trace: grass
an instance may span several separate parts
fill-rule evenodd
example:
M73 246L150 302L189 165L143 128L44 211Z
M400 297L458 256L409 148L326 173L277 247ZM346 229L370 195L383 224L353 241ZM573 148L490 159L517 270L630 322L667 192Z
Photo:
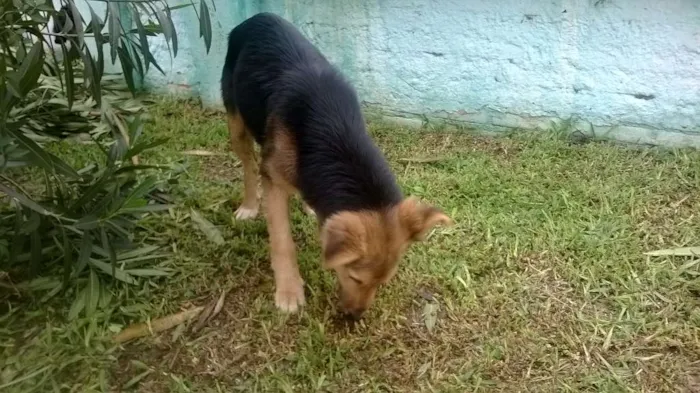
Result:
M414 131L373 123L370 129L390 161L404 190L439 205L458 222L456 226L435 231L425 243L414 245L406 255L397 278L384 288L363 322L353 327L336 321L332 274L321 270L315 222L295 203L292 217L302 273L308 285L307 307L298 315L285 316L274 310L264 220L236 223L231 216L240 197L240 169L229 151L223 116L203 111L194 104L164 100L152 107L156 122L147 129L150 136L172 138L143 161L177 163L187 170L175 192L179 207L171 214L146 218L140 237L171 248L173 256L161 264L177 271L172 277L134 288L113 287L114 303L93 320L65 321L69 299L11 298L0 321L1 351L0 391L63 391L216 392L246 391L411 392L561 391L584 392L699 392L700 386L700 271L697 260L644 257L643 252L659 248L700 244L700 156L699 152L627 147L605 143L573 144L556 134L519 133L495 139L466 133ZM222 313L197 335L176 329L117 348L108 339L125 324L154 318L207 302L222 290L229 291ZM188 218L189 208L198 209L221 230L226 244L218 245L206 240ZM222 154L205 158L181 154L188 149L202 149ZM405 159L439 157L430 163Z

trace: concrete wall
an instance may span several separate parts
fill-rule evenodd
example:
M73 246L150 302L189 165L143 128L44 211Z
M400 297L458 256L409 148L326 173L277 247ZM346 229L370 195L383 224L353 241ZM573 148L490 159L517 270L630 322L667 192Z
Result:
M195 93L211 106L220 104L219 82L229 30L247 17L261 11L273 11L293 22L353 81L363 101L396 116L422 116L446 118L483 129L526 128L547 129L564 120L573 119L573 128L588 134L632 142L700 146L700 0L355 0L351 1L301 0L215 0L216 10L212 10L213 40L210 54L206 56L194 12L181 10L174 12L180 44L180 55L171 61L163 42L157 43L157 58L168 75L149 74L147 85Z

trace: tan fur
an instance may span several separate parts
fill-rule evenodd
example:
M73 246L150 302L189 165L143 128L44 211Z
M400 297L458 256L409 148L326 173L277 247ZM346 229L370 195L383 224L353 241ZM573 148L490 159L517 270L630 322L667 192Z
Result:
M274 119L270 119L268 124L267 139L263 149L263 197L265 201L265 207L268 231L270 239L271 263L274 274L276 291L275 300L277 307L284 311L293 312L305 304L303 285L303 281L299 272L289 219L289 200L292 194L296 193L296 174L297 170L296 147L292 134L278 124Z
M290 195L286 189L265 177L263 181L264 198L271 253L271 264L274 275L276 291L275 300L276 306L284 311L293 312L304 304L304 298L303 281L299 272L296 256L295 246L292 237L289 219L289 199Z
M243 201L235 214L237 219L250 219L257 216L259 206L257 190L258 178L258 169L254 146L253 138L247 130L241 116L237 113L233 114L227 113L227 122L230 135L231 148L241 161L243 169L244 191Z
M439 223L449 225L452 221L438 209L419 203L415 198L408 198L398 205L384 211L341 212L329 218L323 227L321 237L324 254L324 266L336 271L340 285L340 306L342 311L356 318L360 317L373 301L379 286L389 281L395 274L401 257L411 242L422 239L425 233Z
M279 124L277 120L273 118L268 121L267 140L262 149L263 160L262 164L265 174L276 184L287 189L290 194L297 193L297 157L296 144L292 133Z
M380 211L342 211L328 218L320 229L324 268L335 270L340 286L340 310L358 319L371 304L380 285L387 283L396 273L400 258L411 243L424 238L425 234L437 224L450 224L452 220L438 209L421 203L416 198L408 198L396 206ZM267 140L262 149L263 197L270 243L270 254L276 289L275 304L283 311L294 312L304 305L303 280L299 272L289 219L289 199L297 191L297 152L294 136L274 119L268 119ZM231 133L232 147L243 163L245 190L243 206L251 206L253 183L257 176L251 137L238 115L229 115L229 129ZM254 205L257 212L257 197Z

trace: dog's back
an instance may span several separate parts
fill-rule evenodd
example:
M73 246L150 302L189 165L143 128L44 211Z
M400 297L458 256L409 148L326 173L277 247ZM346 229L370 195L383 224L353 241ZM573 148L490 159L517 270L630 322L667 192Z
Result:
M280 85L285 74L292 72L296 69L304 69L318 63L318 67L326 67L328 62L318 50L300 34L293 25L277 15L269 13L260 13L246 20L234 28L229 34L228 49L222 75L222 94L224 105L229 113L240 111L248 128L254 135L257 142L262 144L264 140L264 130L266 122L270 97L279 93L284 88Z
M321 219L341 210L379 209L401 202L402 196L386 161L367 134L358 98L353 88L325 58L293 25L276 15L263 13L252 17L233 29L229 37L229 47L222 79L222 91L225 105L229 113L237 111L258 143L264 144L271 119L280 123L293 134L296 148L297 163L295 184L308 204L312 206Z

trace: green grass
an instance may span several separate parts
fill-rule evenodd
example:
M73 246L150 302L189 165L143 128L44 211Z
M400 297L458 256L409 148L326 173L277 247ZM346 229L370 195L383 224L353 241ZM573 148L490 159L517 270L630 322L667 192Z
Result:
M39 297L8 300L9 312L0 318L1 357L0 385L11 391L113 391L168 392L298 391L360 392L395 391L484 392L488 391L671 392L700 390L700 269L695 260L644 257L642 252L665 247L700 245L700 156L697 152L634 148L604 143L573 144L557 135L517 133L508 137L490 138L467 133L414 131L373 123L371 130L388 157L406 193L417 195L443 208L458 224L436 230L425 243L414 245L406 255L397 278L384 288L363 322L353 327L336 321L333 274L321 270L315 221L303 214L298 203L293 206L294 231L302 272L309 288L308 303L302 313L286 317L274 309L264 220L238 223L231 218L241 194L240 169L229 151L224 118L192 104L165 100L152 107L155 121L147 130L151 137L170 137L171 141L142 160L176 163L187 169L175 191L178 207L172 214L147 218L139 237L171 248L174 256L161 264L177 271L172 277L136 288L113 287L115 302L93 320L65 321L70 298L41 303ZM170 331L116 348L109 341L112 332L131 322L144 321L208 302L223 290L229 291L222 313L198 334ZM189 219L189 208L197 208L220 229L226 241L221 247L206 240ZM212 158L182 155L188 149L203 149L223 154ZM434 328L428 329L425 314L428 309L437 309ZM406 162L405 158L440 157L434 162Z

